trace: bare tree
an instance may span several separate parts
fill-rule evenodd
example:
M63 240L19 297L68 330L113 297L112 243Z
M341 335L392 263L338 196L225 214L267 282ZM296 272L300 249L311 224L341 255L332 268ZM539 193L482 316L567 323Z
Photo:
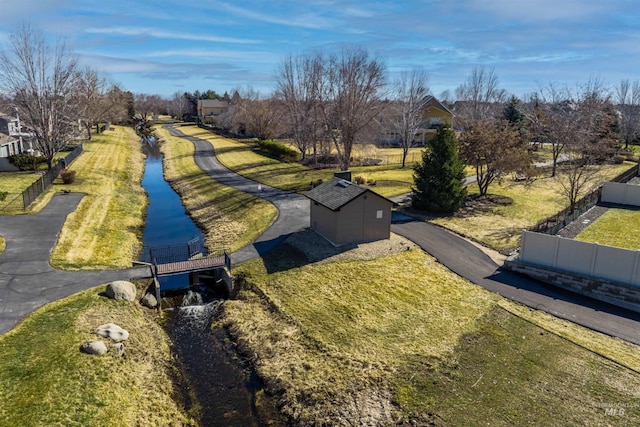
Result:
M87 67L79 73L76 94L77 100L80 110L80 119L87 132L87 139L91 139L91 130L95 125L96 133L100 133L100 123L106 122L115 118L120 114L117 110L122 108L125 102L123 92L112 83L108 77L89 67Z
M574 158L564 164L555 178L560 185L560 194L566 197L570 207L571 213L573 213L574 208L579 199L594 189L597 185L596 179L598 175L599 171L594 165L588 164L584 164L579 158Z
M481 120L490 118L498 112L502 109L496 109L494 104L504 102L507 95L505 90L499 87L499 80L494 68L488 69L484 67L475 67L471 72L465 83L456 88L456 96L460 106L457 112L462 121Z
M307 151L311 148L315 159L317 157L317 146L322 137L324 130L320 116L318 93L317 89L322 75L322 63L319 56L302 56L296 57L288 56L282 63L276 75L278 96L282 98L287 123L291 137L302 154L302 161L306 158Z
M158 95L154 94L139 94L134 94L134 106L137 119L143 122L150 120L153 116L158 114L166 110L166 101Z
M615 101L617 103L616 107L620 114L620 131L626 150L640 135L640 81L636 80L631 82L627 79L623 79L615 89L616 94Z
M329 132L330 137L337 152L341 170L349 170L353 145L365 134L365 130L374 123L382 106L381 99L381 91L385 84L385 66L380 61L370 58L368 52L361 48L343 49L340 53L319 59L323 64L322 78L318 88L318 96L323 124Z
M518 130L507 121L476 120L470 122L460 138L460 155L467 165L471 165L475 168L477 185L481 196L486 195L490 184L511 172L524 173L529 169L530 159L526 145L520 137Z
M427 95L429 92L429 78L427 73L421 69L415 68L411 70L401 73L398 79L393 83L393 92L395 98L389 119L393 127L400 136L402 151L402 169L406 164L406 159L410 148L416 133L424 124L424 109L427 102Z
M274 99L262 97L260 93L250 88L240 98L236 105L238 117L235 119L242 122L247 132L255 136L262 141L270 139L278 135L279 130L279 120L282 116L279 112L280 106Z
M190 102L187 98L184 93L175 92L172 96L168 103L168 111L171 116L177 119L182 120L185 115L189 113L190 107Z
M78 66L76 56L68 49L63 41L59 41L53 46L46 44L43 33L26 24L10 35L8 46L0 52L0 83L13 99L13 104L19 112L23 124L33 132L36 149L45 157L48 167L51 168L55 155L70 141L77 126L78 111L75 96Z

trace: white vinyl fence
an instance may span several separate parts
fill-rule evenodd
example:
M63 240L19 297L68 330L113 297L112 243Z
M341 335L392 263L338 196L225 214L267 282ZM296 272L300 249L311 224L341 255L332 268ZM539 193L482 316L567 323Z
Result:
M520 261L525 263L547 268L573 273L582 276L591 277L626 284L636 287L640 287L640 251L629 250L592 243L588 243L551 235L524 231L520 251Z
M601 201L607 203L611 203L635 206L640 206L640 186L636 185L614 182L606 182L602 188Z

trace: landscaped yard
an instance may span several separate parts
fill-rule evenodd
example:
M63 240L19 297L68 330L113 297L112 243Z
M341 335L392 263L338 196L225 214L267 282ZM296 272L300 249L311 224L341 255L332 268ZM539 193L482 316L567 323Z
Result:
M449 425L557 425L558 420L567 420L568 425L604 425L612 421L605 413L605 405L615 402L625 404L629 409L624 419L614 419L630 426L640 422L640 358L637 347L511 303L456 276L420 250L407 248L385 256L359 257L359 251L370 251L365 245L337 258L312 262L308 254L289 241L262 259L243 264L233 272L246 284L238 300L226 302L222 319L272 391L285 403L285 411L303 424L313 421L331 424L338 416L347 417L353 422L370 422L392 411L394 401L406 417ZM635 371L611 361L617 359ZM386 245L378 253L390 253Z
M603 215L598 218L574 239L578 240L634 250L640 250L640 210L634 209L610 208Z
M21 195L23 191L41 177L41 175L32 171L22 171L18 172L0 172L0 192L7 192L6 196L4 200L0 202L0 214L11 214L22 213L23 204Z
M502 183L494 183L489 188L489 194L499 196L494 204L472 204L454 215L431 220L464 236L469 237L497 250L507 252L519 246L522 229L533 226L539 221L560 211L568 205L567 198L562 195L560 185L557 179L543 176L537 178L532 182L516 182L510 178L504 179ZM634 166L630 161L620 165L608 165L601 167L602 170L597 178L598 182L605 182ZM468 186L469 194L478 194L477 185L472 183Z
M150 310L142 308L139 304L111 300L99 295L105 290L103 285L47 305L38 310L12 331L0 336L0 426L174 426L197 425L183 412L180 403L175 402L172 366L173 362L166 335ZM100 338L93 332L100 324L113 322L128 330L131 335L125 343L125 357L120 357L113 348L101 358L80 353L79 348L84 341Z

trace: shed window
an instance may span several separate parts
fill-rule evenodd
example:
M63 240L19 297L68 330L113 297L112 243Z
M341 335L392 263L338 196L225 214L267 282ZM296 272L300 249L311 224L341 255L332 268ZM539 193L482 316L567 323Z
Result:
M376 214L376 218L378 219L382 219L383 217L383 210L377 210Z

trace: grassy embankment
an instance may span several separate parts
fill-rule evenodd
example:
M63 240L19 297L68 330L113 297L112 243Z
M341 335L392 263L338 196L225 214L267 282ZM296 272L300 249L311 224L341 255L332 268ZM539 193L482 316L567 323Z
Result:
M75 184L63 185L60 177L26 211L22 211L22 203L14 203L16 209L5 209L2 213L11 214L33 213L41 210L55 193L63 189L86 194L77 209L68 218L60 234L58 244L52 253L51 262L56 268L73 270L129 267L137 249L143 221L143 211L146 203L144 193L139 184L143 169L143 156L140 149L139 139L131 128L115 126L115 130L94 136L92 140L84 143L84 153L68 168L77 172ZM8 191L7 201L16 199L22 191L38 179L38 175L31 172L2 173L0 191Z
M173 363L168 341L159 323L152 318L154 311L143 309L139 304L110 300L98 295L105 287L97 287L50 304L39 309L13 330L0 337L0 425L7 426L170 426L195 425L174 400ZM113 348L101 358L80 353L79 346L85 341L101 338L92 332L100 325L109 322L115 323L130 331L130 337L125 343L125 357L120 357Z
M130 267L138 249L142 229L146 199L144 191L140 185L144 165L139 138L131 127L114 126L114 130L109 130L102 134L94 136L91 141L84 143L84 153L76 159L70 168L76 171L76 179L73 184L63 185L59 177L43 197L35 202L43 205L54 192L65 189L86 194L76 210L69 215L60 233L58 242L51 255L51 264L59 269L78 270L94 270Z
M491 425L557 425L557 419L566 420L567 425L602 425L615 420L631 426L640 422L640 354L634 346L505 300L454 275L428 255L416 249L377 258L318 262L310 262L304 253L286 243L262 259L242 265L234 272L248 282L238 300L226 302L223 321L238 341L239 348L251 357L270 390L283 400L286 413L303 424L314 422L337 423L340 416L355 424L372 419L387 422L398 415L450 425L477 425L481 420ZM625 418L610 419L603 408L610 403L628 405ZM398 407L401 413L386 418Z
M181 196L183 203L193 219L205 233L210 249L223 247L230 251L234 251L250 243L264 231L273 221L277 215L277 209L269 202L219 183L203 172L196 164L193 156L194 150L193 144L183 139L171 136L167 130L158 127L155 131L162 141L161 148L164 154L165 178Z

